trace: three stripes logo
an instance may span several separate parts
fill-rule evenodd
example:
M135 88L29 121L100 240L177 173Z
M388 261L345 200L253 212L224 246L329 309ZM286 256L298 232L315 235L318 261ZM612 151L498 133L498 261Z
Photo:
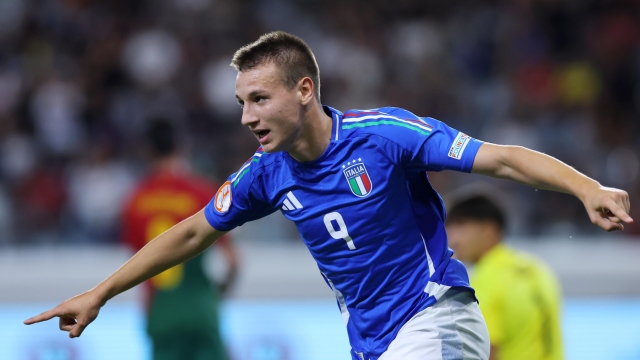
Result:
M370 194L372 189L372 184L364 163L363 163L361 157L356 160L349 161L346 165L342 165L344 174L352 192L352 193L358 197L364 197Z
M304 207L290 190L286 195L286 197L284 200L282 208L283 211L289 211L294 210L301 209Z

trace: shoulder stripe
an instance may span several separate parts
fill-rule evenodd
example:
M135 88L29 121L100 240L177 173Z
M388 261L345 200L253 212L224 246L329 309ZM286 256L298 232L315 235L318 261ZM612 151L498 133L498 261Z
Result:
M236 174L231 180L232 184L233 182L234 187L236 186L238 181L242 178L247 171L249 171L248 166L249 168L250 163L248 163L241 167L240 169Z
M366 111L354 112L347 113L343 116L346 118L359 118L368 117L372 115L379 115L385 117L403 120L416 123L430 128L434 128L425 121L423 117L418 117L418 119L402 118L385 113L377 111L369 110L364 110ZM346 121L350 122L354 120L350 119Z
M385 114L380 115L367 115L358 117L350 118L345 118L342 123L347 123L352 124L365 122L366 123L371 123L371 125L352 126L348 128L370 126L384 124L392 125L396 125L403 126L393 122L397 122L407 124L405 127L410 128L414 127L422 130L428 133L430 133L434 128L423 121L411 119L403 119ZM383 119L373 122L366 122L369 120L376 120L378 119ZM344 127L348 125L343 125L343 129L349 129Z
M234 188L240 180L249 170L248 168L252 162L257 162L261 159L260 158L264 153L263 151L262 153L262 148L259 148L257 152L243 164L243 166L237 171L235 176L230 180L233 185Z
M361 111L359 112L345 113L344 116L345 118L352 117L357 117L365 115L376 115L381 114L380 112L376 111Z
M247 164L253 161L254 158L258 158L262 156L264 153L265 152L261 149L263 148L261 147L256 150L256 153L246 161L245 162L243 165Z
M403 127L417 132L423 135L427 136L431 134L431 131L426 131L406 124L400 123L393 121L383 120L378 121L358 123L355 123L347 125L343 125L341 129L346 130L354 128L365 127L381 125L391 125Z

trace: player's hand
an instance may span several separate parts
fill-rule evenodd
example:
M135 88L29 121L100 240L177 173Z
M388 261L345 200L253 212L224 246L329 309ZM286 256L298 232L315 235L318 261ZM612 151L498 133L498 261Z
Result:
M60 330L69 332L69 338L79 337L87 326L97 317L102 304L99 298L91 291L89 291L69 299L52 309L24 321L24 324L29 325L40 322L49 320L55 317L59 317L59 326Z
M634 220L629 216L630 204L628 193L622 190L600 186L597 189L589 191L584 197L583 202L590 218L592 222L607 231L624 230L624 223L630 223Z

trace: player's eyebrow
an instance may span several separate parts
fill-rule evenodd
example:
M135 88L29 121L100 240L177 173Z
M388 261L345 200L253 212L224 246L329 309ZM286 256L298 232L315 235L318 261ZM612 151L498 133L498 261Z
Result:
M263 95L264 92L265 94L265 90L261 89L251 91L247 96L247 99L252 99L256 97L256 96ZM238 95L237 93L236 95L236 99L239 101L244 101Z

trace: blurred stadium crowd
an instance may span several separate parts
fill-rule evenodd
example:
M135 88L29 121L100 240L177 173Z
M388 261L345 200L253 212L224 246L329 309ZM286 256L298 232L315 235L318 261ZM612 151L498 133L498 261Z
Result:
M2 0L0 8L0 243L116 242L121 207L132 186L148 165L140 144L146 121L163 116L179 124L192 165L206 176L220 180L236 170L258 145L250 132L240 126L240 110L234 99L235 71L228 66L234 50L268 31L279 29L299 35L314 49L321 71L323 103L342 110L390 105L406 108L419 115L437 118L479 139L498 143L523 145L555 156L606 185L627 189L633 203L640 201L639 163L640 141L640 2L636 0L477 0L473 1L349 0ZM513 213L511 235L596 234L599 230L590 224L580 202L566 195L558 195L500 182L509 212ZM448 172L430 175L436 189L445 194L480 178ZM640 234L640 226L635 225L626 234ZM631 211L640 225L637 203Z

